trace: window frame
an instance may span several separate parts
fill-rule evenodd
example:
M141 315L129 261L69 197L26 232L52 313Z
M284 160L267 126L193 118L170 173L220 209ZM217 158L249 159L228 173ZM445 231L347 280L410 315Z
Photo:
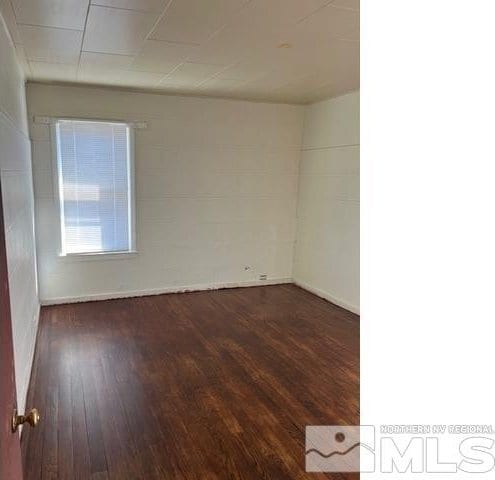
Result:
M136 241L136 222L135 171L135 135L133 123L124 120L104 119L73 117L55 117L50 124L50 130L52 158L53 198L54 196L56 215L56 223L58 228L57 243L57 253L59 260L92 260L128 258L130 256L134 256L138 253ZM60 180L61 172L61 167L58 154L59 150L57 130L58 123L62 121L84 122L91 123L104 123L124 125L127 127L128 177L129 203L129 230L130 234L129 243L129 250L117 251L87 252L78 252L70 253L64 252L63 235L64 235L63 212L63 200Z

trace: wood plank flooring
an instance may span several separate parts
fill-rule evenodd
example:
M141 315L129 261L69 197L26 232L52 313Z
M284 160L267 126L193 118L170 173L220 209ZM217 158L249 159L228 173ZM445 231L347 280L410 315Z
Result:
M293 285L272 286L165 295L46 307L42 308L39 334L27 406L40 409L42 420L37 429L25 428L21 440L25 480L50 479L277 479L358 478L357 474L317 474L304 472L305 425L359 424L359 320L357 316L333 305Z

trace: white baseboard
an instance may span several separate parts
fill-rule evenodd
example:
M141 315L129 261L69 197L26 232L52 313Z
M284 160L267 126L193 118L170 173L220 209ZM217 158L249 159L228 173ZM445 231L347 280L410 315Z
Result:
M48 298L40 300L42 305L52 305L114 299L135 297L156 295L172 293L180 293L221 289L226 288L234 288L273 285L293 283L302 288L310 292L343 308L359 315L360 311L359 306L353 305L322 290L300 281L289 278L275 278L275 279L234 282L201 284L184 286L175 286L152 289L102 293L68 297Z
M103 293L84 295L72 297L47 298L41 300L41 305L52 305L83 302L124 298L157 295L171 293L179 293L212 290L227 288L250 287L292 283L292 278L276 278L275 279L248 281L220 283L214 283L183 286L176 286L153 289Z
M320 297L330 302L354 313L360 316L360 307L349 303L322 290L311 286L308 284L297 280L293 280L294 284Z

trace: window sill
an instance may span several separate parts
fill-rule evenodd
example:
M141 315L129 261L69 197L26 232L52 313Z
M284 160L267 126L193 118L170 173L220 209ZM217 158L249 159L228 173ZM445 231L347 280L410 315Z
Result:
M87 253L67 254L65 255L59 254L58 259L62 262L72 263L73 262L97 261L118 260L129 259L137 256L139 252L135 251L129 251L127 252L113 252L91 253Z

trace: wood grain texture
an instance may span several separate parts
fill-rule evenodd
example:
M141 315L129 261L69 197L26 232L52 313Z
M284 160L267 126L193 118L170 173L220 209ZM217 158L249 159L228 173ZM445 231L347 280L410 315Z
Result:
M28 404L39 408L43 419L38 429L25 429L21 442L26 480L45 479L247 479L359 478L357 474L309 474L304 471L305 425L359 425L359 321L357 316L331 304L293 285L281 285L192 293L174 294L46 307L42 309L38 342Z

